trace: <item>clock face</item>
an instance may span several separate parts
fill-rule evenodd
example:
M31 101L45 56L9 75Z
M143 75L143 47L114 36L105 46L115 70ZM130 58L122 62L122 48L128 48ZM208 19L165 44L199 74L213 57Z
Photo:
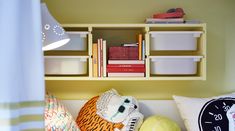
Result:
M233 98L228 98L228 97L226 98L214 99L206 103L203 107L200 112L198 121L199 125L199 127L200 131L229 131L229 123L228 119L226 115L227 112L234 103L235 105L235 99Z

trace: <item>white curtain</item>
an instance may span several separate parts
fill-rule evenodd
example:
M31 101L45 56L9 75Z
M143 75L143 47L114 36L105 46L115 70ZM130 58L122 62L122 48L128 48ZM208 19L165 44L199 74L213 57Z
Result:
M44 121L43 116L44 108L44 80L43 57L41 38L41 23L40 4L40 0L0 0L0 131L6 131L31 130L35 131L40 130L44 130Z

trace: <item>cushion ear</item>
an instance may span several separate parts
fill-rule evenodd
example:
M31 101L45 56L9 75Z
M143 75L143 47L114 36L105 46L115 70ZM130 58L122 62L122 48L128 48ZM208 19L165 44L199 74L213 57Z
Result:
M110 92L114 94L119 95L117 91L115 89L111 89Z

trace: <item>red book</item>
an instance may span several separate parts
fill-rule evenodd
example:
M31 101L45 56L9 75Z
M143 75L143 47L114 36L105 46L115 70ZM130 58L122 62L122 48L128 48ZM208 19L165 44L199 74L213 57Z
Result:
M112 60L138 60L138 47L127 47L129 46L125 47L117 46L115 47L109 47L109 59Z
M116 73L121 72L145 72L145 68L143 67L107 67L107 72L110 72L108 73L113 72L118 72Z
M108 64L143 64L146 62L143 60L108 60Z
M163 19L172 18L183 18L183 17L185 14L183 9L181 8L176 8L175 11L166 13L161 13L155 14L154 13L153 18L159 18Z
M145 64L108 64L107 67L145 67Z
M145 73L108 73L108 77L144 77L145 75Z

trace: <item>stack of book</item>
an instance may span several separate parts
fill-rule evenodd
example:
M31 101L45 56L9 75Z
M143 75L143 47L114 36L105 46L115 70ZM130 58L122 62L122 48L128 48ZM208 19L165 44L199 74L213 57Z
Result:
M106 40L100 39L98 39L97 43L93 43L92 48L92 53L93 55L92 60L93 76L94 77L106 77L107 73L106 75Z
M113 47L110 47L109 50L109 60L137 60L139 59L139 55L138 50L139 52L138 46L117 46Z
M157 13L153 15L153 18L147 18L146 21L147 24L162 24L160 23L165 24L176 24L183 23L185 22L183 17L184 17L185 14L183 8L172 8L170 9L166 11L168 12L162 13Z
M135 77L144 77L145 75L145 67L144 60L108 60L107 70L108 74L108 77L132 77L130 76Z
M177 24L184 23L184 18L169 18L165 19L161 18L147 18L145 22L148 24Z
M142 38L142 34L139 34L138 37L138 43L134 43L122 44L122 46L119 46L109 47L108 53L109 53L108 57L108 61L107 70L108 77L120 77L124 76L129 77L127 76L138 77L144 77L145 75L145 66L144 62L145 56L145 46L144 42Z

